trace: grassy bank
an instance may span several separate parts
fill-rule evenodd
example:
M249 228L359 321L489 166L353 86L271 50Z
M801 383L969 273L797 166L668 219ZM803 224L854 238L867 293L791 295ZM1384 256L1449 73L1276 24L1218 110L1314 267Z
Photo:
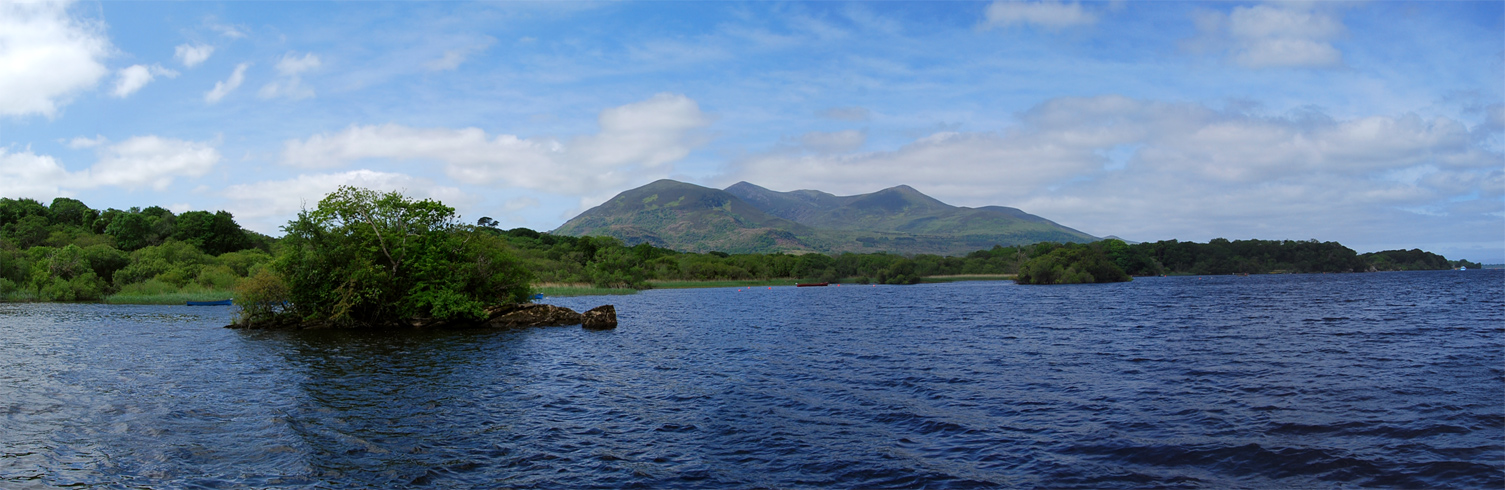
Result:
M738 287L793 286L799 280L791 279L772 279L768 280L719 280L697 281L647 281L652 288L661 289L719 288Z
M119 293L105 297L102 302L110 304L141 304L164 305L182 305L189 301L215 301L233 298L233 292L227 291L211 291L162 293L152 294L130 293Z
M943 283L965 281L986 281L1013 280L1017 276L1014 274L971 274L969 275L950 275L928 276L920 278L922 283Z
M105 297L102 302L110 304L156 304L160 305L183 304L188 301L215 301L234 298L234 293L232 289L211 287L190 282L180 287L154 279L150 279L141 283L129 284L116 293Z
M119 293L115 295L105 296L104 301L112 305L181 305L191 301L218 301L232 298L232 292L200 292L198 293L163 293L163 295L128 295L128 293Z
M600 295L624 295L635 294L638 290L627 288L600 288L584 283L544 283L534 286L534 291L547 297L595 296Z

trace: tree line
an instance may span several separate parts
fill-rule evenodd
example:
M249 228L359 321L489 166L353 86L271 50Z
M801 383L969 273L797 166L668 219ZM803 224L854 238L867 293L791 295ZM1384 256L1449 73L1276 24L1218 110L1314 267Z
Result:
M1017 274L1020 283L1039 284L1110 282L1163 274L1238 274L1345 272L1442 269L1480 266L1419 250L1397 250L1360 254L1336 242L1211 239L1207 244L1172 240L1132 244L1113 239L1087 244L1042 243L1012 247L996 246L961 256L903 255L886 253L800 254L744 254L680 252L647 244L627 245L614 238L561 236L523 228L501 229L488 217L472 225L461 223L454 210L434 201L409 199L398 194L343 187L284 227L285 237L275 239L240 228L229 212L188 211L177 215L162 207L96 210L73 198L55 198L48 206L31 199L0 198L0 299L53 301L96 300L116 293L141 294L189 291L234 291L264 271L262 290L286 288L303 303L353 309L361 297L408 314L446 308L474 313L485 301L463 299L499 284L509 285L501 297L526 298L526 284L587 284L604 288L647 288L655 281L757 280L913 284L932 276ZM403 282L429 293L428 299L407 301L378 286ZM445 274L458 264L475 269L468 275ZM364 319L388 314L374 305L375 311L353 314ZM395 275L405 269L430 271L410 277Z

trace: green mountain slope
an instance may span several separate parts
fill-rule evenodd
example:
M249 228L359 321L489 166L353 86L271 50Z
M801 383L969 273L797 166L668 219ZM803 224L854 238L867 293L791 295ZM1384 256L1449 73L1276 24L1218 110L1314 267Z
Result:
M725 191L665 179L623 192L612 199L573 218L551 233L575 236L600 235L617 237L628 244L645 243L678 250L698 252L721 251L731 253L765 253L775 251L815 250L800 240L797 235L811 235L813 230L801 224L769 215Z
M908 254L922 253L956 255L1000 245L1007 246L1045 241L1064 242L1091 242L1095 237L1013 208L994 206L971 208L951 206L903 185L864 195L840 196L813 190L778 192L741 181L723 191L669 180L661 180L640 188L629 190L567 222L553 233L572 235L610 235L632 244L645 242L686 251L762 252L888 252Z

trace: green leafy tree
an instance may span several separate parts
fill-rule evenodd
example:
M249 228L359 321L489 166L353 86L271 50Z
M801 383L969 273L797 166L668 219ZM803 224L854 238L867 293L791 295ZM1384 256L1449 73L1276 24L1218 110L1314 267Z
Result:
M285 284L292 309L306 320L325 320L354 325L380 325L417 317L447 320L480 319L487 305L524 302L529 300L531 273L509 254L501 238L460 225L453 209L435 200L414 200L395 192L382 192L345 186L326 196L314 210L305 210L285 227L284 243L274 267Z
M93 210L80 201L74 199L60 197L54 199L48 208L52 223L70 226L89 228L99 215L99 211Z
M130 212L123 212L112 215L108 224L104 229L104 233L113 237L118 248L125 251L134 251L154 244L153 228L156 223L156 218L136 211L134 209Z

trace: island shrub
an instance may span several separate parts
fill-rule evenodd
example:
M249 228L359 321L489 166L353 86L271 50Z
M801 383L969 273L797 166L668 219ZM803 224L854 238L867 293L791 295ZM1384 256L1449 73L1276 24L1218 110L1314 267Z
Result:
M326 196L314 210L304 210L284 228L286 234L273 267L285 283L292 311L306 321L326 321L348 325L383 325L411 318L446 320L482 319L488 305L527 302L530 297L531 273L513 258L503 240L493 234L460 224L454 209L430 199L414 200L399 194L345 186Z

